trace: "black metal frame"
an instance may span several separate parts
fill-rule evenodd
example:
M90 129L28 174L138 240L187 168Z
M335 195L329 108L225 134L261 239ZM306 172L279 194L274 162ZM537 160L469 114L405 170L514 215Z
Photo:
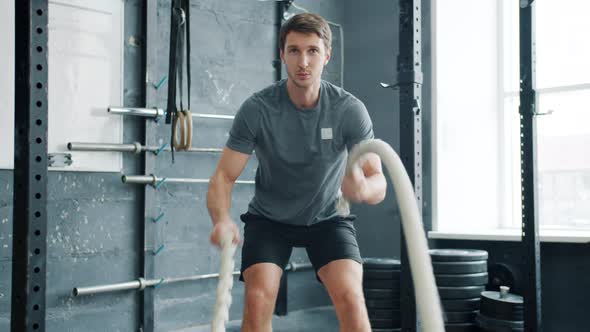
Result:
M284 12L286 11L292 2L292 0L288 0L284 1L277 1L275 4L275 31L276 41L274 46L275 50L275 59L273 63L275 70L275 80L279 82L282 78L282 61L280 55L279 40L280 30L282 25ZM288 300L288 291L287 293L288 277L286 271L284 271L281 277L279 290L275 304L274 314L278 316L284 316L288 314L288 308L287 304Z
M422 210L422 161L421 105L422 72L421 57L421 0L403 0L399 2L400 9L399 20L399 53L397 61L397 82L400 92L400 157L413 184L420 211ZM416 331L417 326L414 290L403 229L400 225L401 251L401 326L403 331Z
M519 14L520 56L520 125L521 143L520 147L521 153L521 172L522 180L521 184L522 202L522 234L523 256L525 260L526 269L525 273L527 282L524 287L524 308L525 330L538 332L542 331L541 316L541 292L540 247L538 219L538 207L535 200L536 166L536 129L534 123L534 118L536 114L536 92L534 88L535 79L534 54L534 8L533 1L529 1L525 6L521 5Z
M143 277L146 279L155 279L155 257L153 253L157 245L158 230L157 224L151 221L158 216L159 212L156 207L157 199L157 193L153 186L144 186L144 200L143 205L144 217L142 225L143 227L143 238L141 250L142 254L142 265ZM149 45L152 43L157 43L159 37L157 24L158 20L157 15L158 6L157 1L147 1L145 5L145 23L144 30L146 34L144 52L145 65L147 78L156 77L157 59L154 52L147 51L157 47ZM153 287L147 287L141 294L141 322L140 331L147 332L151 332L155 331L155 291ZM154 121L145 121L145 125L144 140L146 145L159 145L155 141L157 130L157 123ZM145 84L145 102L146 108L157 104L157 90L153 88L150 84ZM156 162L156 155L149 153L144 153L144 174L151 174L155 172Z
M11 315L11 331L45 331L46 257L47 211L47 101L47 73L48 69L47 52L47 24L48 0L31 0L29 1L15 1L15 114L14 151L13 234Z

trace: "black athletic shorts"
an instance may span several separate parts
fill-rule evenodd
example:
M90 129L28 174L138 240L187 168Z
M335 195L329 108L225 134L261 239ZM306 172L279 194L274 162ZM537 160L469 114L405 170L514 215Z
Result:
M353 215L345 217L337 217L308 226L295 226L273 221L261 216L246 213L241 216L241 220L245 223L240 280L243 281L243 272L252 265L259 263L273 263L280 267L284 270L289 261L293 247L304 247L317 275L319 269L332 261L340 259L351 259L363 264L356 239L356 231L352 222L357 217Z

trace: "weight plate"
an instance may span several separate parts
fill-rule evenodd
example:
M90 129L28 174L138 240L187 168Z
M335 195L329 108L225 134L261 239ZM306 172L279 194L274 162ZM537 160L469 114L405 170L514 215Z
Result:
M445 322L448 323L472 323L472 325L475 321L475 318L478 311L468 311L466 312L445 312L444 314L446 319Z
M479 297L481 293L485 289L484 286L466 286L464 287L438 287L439 294L441 299L445 300L450 299L469 299Z
M487 260L488 256L487 251L482 250L468 249L431 249L429 251L432 261L439 262L444 261L448 262L471 261L476 261Z
M369 280L378 279L383 279L400 280L400 270L390 269L365 269L363 272L363 277L366 279L371 279Z
M439 274L435 275L436 282L437 286L477 286L486 285L488 281L488 275L485 271L481 273L469 274Z
M391 299L389 300L395 299L399 299L400 294L399 290L395 291L391 289L364 289L365 300L366 299Z
M488 292L482 292L481 305L481 313L488 317L493 318L504 320L519 321L524 319L524 308L522 304L509 302L504 302L500 300L494 299L490 299L489 297L483 296L483 294ZM514 295L512 294L506 294L509 295Z
M487 260L481 260L479 261L451 262L432 262L433 268L435 274L467 274L474 273L487 272Z
M479 297L477 298L464 299L448 300L442 300L441 303L445 311L466 311L479 310L481 301Z
M390 319L375 319L371 318L369 319L371 327L374 328L378 329L399 328L401 325L401 319L399 316L398 318Z
M363 287L367 289L390 289L395 290L399 293L400 287L400 281L398 280L381 280L375 279L377 280L363 280Z
M481 293L482 299L484 298L493 302L500 302L507 303L515 305L523 305L523 297L518 295L509 293L502 297L500 292L492 291L485 291Z
M389 299L373 300L367 299L365 300L366 306L368 310L377 309L400 309L400 302L399 298L397 299Z
M401 262L398 260L390 258L363 258L363 268L366 269L390 269L399 270L401 266Z
M450 324L445 324L445 331L448 332L475 332L479 331L479 330L476 324L472 323L448 323Z
M476 321L479 326L485 329L494 330L494 331L498 328L524 328L524 321L514 321L495 319L482 314L478 313L476 317Z
M400 319L401 315L399 310L380 309L371 309L373 310L368 310L368 315L370 319Z
M524 332L524 328L518 328L500 327L495 327L491 329L481 328L480 328L479 332L522 332L520 331Z

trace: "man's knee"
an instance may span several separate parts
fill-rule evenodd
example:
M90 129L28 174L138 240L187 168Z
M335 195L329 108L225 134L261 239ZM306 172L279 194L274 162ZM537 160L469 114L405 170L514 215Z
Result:
M261 263L248 268L244 271L245 285L245 296L246 314L256 315L260 317L264 317L272 314L278 291L282 271L277 265L266 263Z
M254 310L259 311L261 310L268 311L268 309L272 310L277 296L277 291L268 287L262 286L255 286L249 287L246 291L246 304L248 308Z
M364 297L362 290L354 288L350 288L346 289L342 289L338 291L334 295L334 300L337 305L343 306L350 309L359 308L364 308L365 304Z

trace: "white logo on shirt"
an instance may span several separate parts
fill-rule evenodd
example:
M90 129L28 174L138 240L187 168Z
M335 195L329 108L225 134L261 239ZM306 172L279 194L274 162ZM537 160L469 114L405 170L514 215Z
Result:
M333 138L332 128L321 128L321 139L324 140L329 140Z

